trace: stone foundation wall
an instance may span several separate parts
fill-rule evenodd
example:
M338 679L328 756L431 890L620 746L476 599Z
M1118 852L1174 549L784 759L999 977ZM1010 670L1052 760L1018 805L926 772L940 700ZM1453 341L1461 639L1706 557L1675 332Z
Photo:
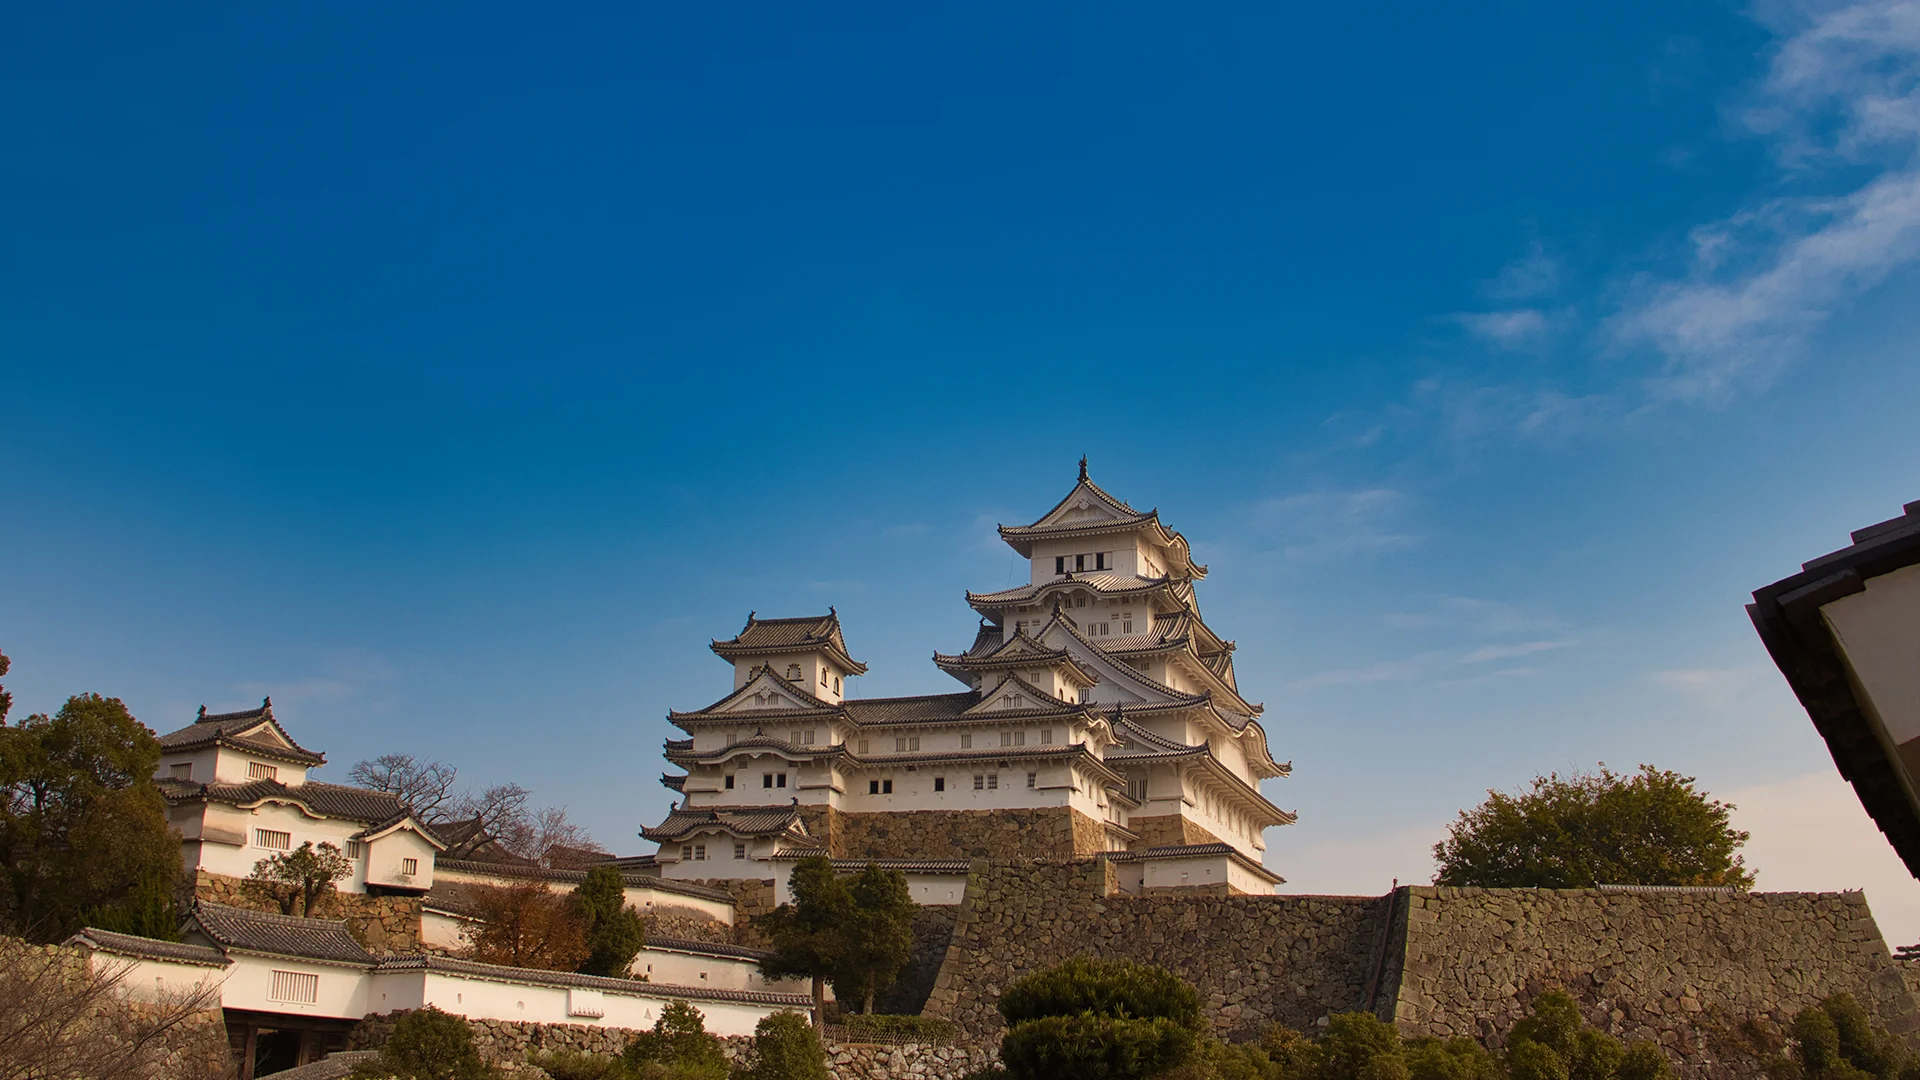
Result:
M736 907L736 917L745 916L749 918L765 914L777 906L775 881L771 879L760 880L748 879L692 879L688 883L724 891L733 896Z
M878 814L837 813L837 844L832 853L839 858L957 859L970 858L1041 858L1088 854L1105 850L1104 827L1068 807L991 810L916 811Z
M996 1051L982 1047L920 1044L887 1045L828 1042L824 1045L829 1071L838 1080L957 1080L997 1059ZM619 1055L636 1032L629 1029L587 1025L539 1024L498 1020L470 1020L480 1054L499 1065L521 1065L533 1051ZM403 1011L367 1017L354 1028L349 1038L353 1049L376 1049L385 1042ZM744 1066L749 1059L751 1038L728 1037L720 1039L723 1053L731 1065Z
M1750 1064L1721 1061L1713 1052L1715 1028L1761 1016L1780 1022L1826 995L1855 994L1885 1028L1913 1043L1920 1034L1920 1003L1887 949L1860 893L1735 894L1704 891L1497 890L1413 887L1382 897L1119 895L1109 863L1092 859L1020 864L976 862L926 1013L954 1020L977 1043L990 1043L999 1033L998 996L1013 979L1081 953L1159 964L1195 984L1218 1034L1243 1038L1270 1021L1311 1032L1322 1018L1341 1011L1374 1011L1409 1035L1467 1035L1495 1044L1536 995L1551 987L1569 990L1594 1024L1623 1038L1659 1041L1684 1077L1721 1078L1750 1074Z
M367 950L376 954L419 951L423 898L415 896L351 893L335 890L323 896L313 913L314 918L345 919L350 934ZM192 881L192 898L253 910L280 912L278 904L249 895L243 887L243 879L199 870Z
M1000 992L1015 978L1082 953L1166 966L1195 985L1219 1034L1250 1037L1269 1021L1309 1030L1322 1015L1357 1008L1363 1001L1373 958L1378 954L1387 904L1385 898L1209 896L1190 894L1117 895L1110 864L1101 859L1041 864L979 863L971 875L949 948L924 1012L952 1019L978 1041L996 1041L1002 1024L995 1008Z
M876 996L875 1008L877 1012L898 1015L918 1015L925 1006L952 940L958 909L958 905L917 906L913 921L914 946L912 956L891 987Z
M1910 1038L1920 1029L1920 1007L1879 933L1862 894L1467 889L1428 886L1402 889L1404 915L1397 922L1404 965L1392 987L1396 1024L1408 1035L1465 1034L1496 1044L1531 999L1546 988L1563 987L1579 1000L1590 1021L1622 1037L1655 1039L1696 1075L1722 1074L1735 1067L1715 1060L1709 1037L1715 1023L1764 1016L1784 1025L1798 1011L1830 994L1849 991L1893 1033Z
M1218 837L1180 814L1132 817L1126 827L1140 836L1140 840L1131 846L1134 850L1163 846L1212 843L1221 842Z

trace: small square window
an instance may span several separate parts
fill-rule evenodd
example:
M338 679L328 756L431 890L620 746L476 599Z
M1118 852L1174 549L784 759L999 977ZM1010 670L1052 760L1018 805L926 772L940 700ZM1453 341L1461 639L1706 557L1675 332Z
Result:
M1013 745L1013 733L1009 731L1003 731L999 733L999 745L1005 747Z
M1056 556L1055 561L1055 574L1064 574L1066 571L1066 556Z
M933 790L936 792L944 792L945 788L945 777L935 777L933 783Z
M683 861L691 861L693 856L693 849L692 845L683 845L681 851L681 857Z
M735 788L735 774L729 773L724 776L724 789L731 790Z
M767 773L763 775L763 788L773 788L773 774Z
M893 790L893 784L891 779L881 781L881 794L891 794Z
M170 765L170 777L179 780L191 780L192 768L190 763Z
M777 774L775 787L782 788L787 787L787 783L788 777L786 773Z
M410 876L418 874L419 871L417 858L403 858L401 865L401 874Z
M868 754L870 745L869 740L862 739L858 741L858 747L857 752L863 755Z
M255 762L249 764L249 779L258 779L277 780L277 766Z
M743 842L736 842L734 845L734 858L737 860L744 860L747 856L747 845Z
M800 745L803 732L797 729L789 732L789 740L790 745Z
M973 790L983 790L985 777L981 774L973 774Z
M1050 745L1053 741L1053 733L1051 729L1042 729L1040 733L1040 743L1044 745Z
M903 736L895 738L895 752L903 752L907 750L907 739Z
M987 787L990 791L998 788L998 778L997 774L987 774Z
M919 751L921 748L919 736L911 736L908 740L908 751Z
M969 733L965 733L960 736L960 747L963 749L968 749L972 747L973 743L973 736Z
M1021 746L1025 744L1025 739L1026 733L1023 729L1013 732L1013 744L1017 746Z
M877 780L869 780L869 794L880 794L880 782Z
M812 730L807 730L802 732L800 741L801 745L811 745L814 743L816 731Z

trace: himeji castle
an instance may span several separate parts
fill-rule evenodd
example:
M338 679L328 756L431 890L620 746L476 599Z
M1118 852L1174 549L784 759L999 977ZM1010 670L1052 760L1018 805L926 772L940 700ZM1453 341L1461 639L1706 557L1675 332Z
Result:
M836 611L798 618L749 618L739 633L710 647L733 667L732 691L706 707L668 715L687 737L665 742L666 760L686 772L661 778L682 797L663 821L640 834L660 845L657 855L628 860L640 872L725 886L776 885L763 904L781 900L792 861L821 853L849 866L874 860L906 870L922 903L957 901L969 860L1097 856L1112 862L1123 890L1194 889L1234 893L1269 893L1282 880L1262 864L1264 829L1295 821L1260 793L1259 782L1290 773L1272 754L1260 719L1263 707L1240 694L1233 647L1203 620L1195 587L1208 570L1193 561L1187 540L1152 511L1139 512L1090 480L1084 458L1072 491L1030 525L999 527L999 535L1030 566L1027 585L965 597L981 620L973 643L932 661L965 688L958 692L894 698L851 697L849 683L868 670L853 654Z

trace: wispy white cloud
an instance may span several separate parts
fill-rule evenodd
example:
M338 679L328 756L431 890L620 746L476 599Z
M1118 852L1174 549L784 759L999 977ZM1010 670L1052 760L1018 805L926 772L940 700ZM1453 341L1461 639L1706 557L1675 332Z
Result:
M1459 662L1463 664L1474 664L1512 658L1565 648L1576 643L1571 640L1537 640L1505 645L1488 645L1473 650L1460 658Z
M1401 630L1441 629L1467 632L1483 636L1503 636L1540 633L1560 628L1563 624L1559 619L1524 609L1518 605L1476 597L1444 596L1435 599L1427 610L1394 612L1384 616L1383 621L1389 628Z
M1549 330L1548 319L1542 311L1532 308L1518 308L1504 311L1455 313L1451 318L1470 333L1503 349L1518 349L1538 340Z
M1417 544L1419 537L1404 523L1409 501L1403 493L1389 488L1371 488L1352 491L1316 491L1266 500L1253 507L1253 531L1276 540L1282 553L1290 559L1314 560L1401 550Z
M1675 279L1638 281L1610 328L1619 344L1653 348L1665 361L1649 387L1657 400L1714 401L1765 385L1800 352L1807 336L1846 303L1920 257L1920 0L1865 0L1837 5L1801 2L1772 6L1769 22L1782 36L1757 99L1742 115L1750 130L1773 139L1778 160L1807 183L1817 182L1814 170L1837 163L1876 170L1863 184L1838 194L1761 200L1722 220L1694 229L1687 273Z
M1486 282L1483 291L1493 300L1508 301L1535 300L1552 294L1559 288L1564 273L1559 260L1548 253L1542 243L1536 239L1530 246L1527 253L1504 267L1498 275Z

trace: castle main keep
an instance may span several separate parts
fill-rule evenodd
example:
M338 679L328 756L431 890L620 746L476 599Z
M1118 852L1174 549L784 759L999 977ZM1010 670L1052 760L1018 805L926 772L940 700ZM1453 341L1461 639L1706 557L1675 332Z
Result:
M898 862L913 875L921 902L954 902L941 880L963 881L968 859L1100 856L1117 863L1130 890L1184 889L1269 894L1282 879L1263 865L1264 830L1295 821L1261 794L1259 782L1290 772L1272 756L1258 705L1243 698L1234 671L1234 647L1202 619L1196 588L1208 569L1194 562L1186 538L1162 523L1157 510L1139 511L1091 481L1083 458L1073 489L1031 524L999 527L1000 537L1030 565L1026 585L965 596L980 620L976 638L962 651L933 654L933 663L965 687L961 692L878 699L851 697L848 684L868 669L852 655L836 612L797 618L749 618L739 633L710 647L734 668L731 691L709 706L668 716L688 737L665 742L666 759L686 772L661 779L685 799L642 836L661 845L656 856L627 861L661 876L715 882L784 881L786 865L808 855Z

